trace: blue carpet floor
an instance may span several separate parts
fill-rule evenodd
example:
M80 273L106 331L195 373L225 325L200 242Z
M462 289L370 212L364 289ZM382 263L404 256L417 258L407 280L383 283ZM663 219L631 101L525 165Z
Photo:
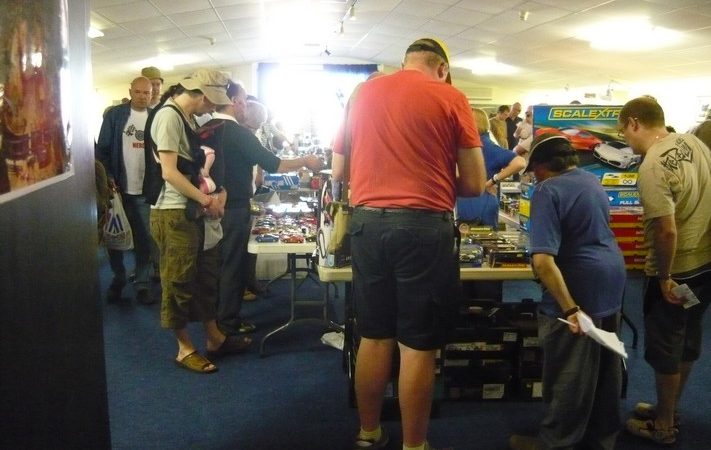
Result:
M267 357L259 357L257 344L263 335L289 318L288 281L282 280L273 284L269 294L244 306L244 316L258 326L252 349L246 354L219 360L219 373L211 375L194 374L178 368L173 362L177 348L172 334L159 327L159 307L138 305L127 297L122 303L104 304L104 329L112 443L114 449L277 450L327 450L350 449L357 426L356 412L348 406L348 386L339 351L320 343L323 327L311 324L299 324L269 339L266 344ZM534 433L544 406L539 402L502 401L472 402L440 402L439 415L431 421L429 439L434 446L451 446L458 450L484 450L505 449L509 433ZM698 363L682 403L683 429L676 450L711 449L711 434L708 384L711 364L707 358ZM654 400L653 374L642 358L642 336L637 350L629 348L632 341L630 327L623 326L622 338L628 344L629 389L622 408L628 412L639 399ZM641 328L641 284L638 278L629 281L625 306L627 315ZM537 286L532 282L507 282L504 286L504 300L516 301L526 297L538 298ZM617 449L639 449L656 448L622 432ZM401 443L399 421L385 421L391 435L390 449L399 450ZM306 280L300 292L301 296L320 298L323 293L321 285ZM333 301L332 316L340 323L343 319L343 289L341 285L341 296ZM109 286L110 274L105 257L101 254L102 293ZM190 328L199 348L204 348L204 334L196 324ZM318 317L318 307L306 314ZM132 292L127 288L123 294L129 298ZM707 334L705 344L708 349L710 339Z

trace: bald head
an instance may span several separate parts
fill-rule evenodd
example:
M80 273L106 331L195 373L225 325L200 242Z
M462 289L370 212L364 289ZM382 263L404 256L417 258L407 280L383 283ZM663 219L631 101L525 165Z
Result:
M147 78L142 76L134 79L131 83L129 91L132 109L139 111L145 111L147 108L151 99L152 93L152 86L151 81Z

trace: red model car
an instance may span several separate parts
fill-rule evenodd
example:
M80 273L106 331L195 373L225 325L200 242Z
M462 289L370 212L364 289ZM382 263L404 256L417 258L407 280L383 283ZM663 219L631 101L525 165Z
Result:
M590 132L586 130L578 128L562 128L560 129L552 127L544 127L536 130L535 134L538 135L548 133L561 135L567 138L570 142L572 147L577 150L588 151L593 151L595 147L603 142L602 140Z
M292 234L288 235L282 235L280 240L284 243L303 243L305 240L303 236L296 234Z

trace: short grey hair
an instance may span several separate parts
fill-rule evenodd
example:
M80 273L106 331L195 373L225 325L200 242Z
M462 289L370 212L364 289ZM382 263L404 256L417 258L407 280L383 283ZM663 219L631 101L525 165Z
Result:
M248 100L246 105L245 118L245 123L253 124L257 128L264 124L266 122L268 113L267 112L267 108L261 103L257 101L253 100Z

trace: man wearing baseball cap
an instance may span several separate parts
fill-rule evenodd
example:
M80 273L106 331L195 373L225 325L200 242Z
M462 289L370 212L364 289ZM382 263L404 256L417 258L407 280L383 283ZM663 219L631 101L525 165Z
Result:
M465 95L450 85L449 56L444 45L433 38L415 40L406 50L402 71L370 79L359 86L349 100L345 120L336 138L333 157L333 178L337 181L344 179L347 158L350 165L350 202L355 206L350 228L352 253L354 297L360 343L357 355L355 385L360 427L353 449L382 449L388 445L388 433L379 421L386 385L390 379L393 354L397 346L400 352L399 399L402 416L403 449L430 450L427 438L435 375L435 352L444 342L448 312L456 297L450 290L458 285L459 267L452 251L455 242L452 216L456 195L477 196L484 190L485 172L480 140L470 107Z
M153 66L142 68L141 75L147 78L151 81L152 89L152 96L149 105L150 108L154 108L158 105L161 95L162 86L164 82L161 72L158 68Z
M538 316L540 340L544 355L543 372L543 401L547 408L537 437L513 435L508 442L512 450L529 450L559 448L592 448L613 450L620 425L621 368L619 355L603 347L595 341L581 336L579 318L586 314L598 328L615 333L618 329L622 299L626 276L623 257L609 225L609 200L596 176L577 167L578 157L566 137L547 133L533 138L527 171L533 171L537 182L532 196L529 238L534 270L541 282L543 293ZM565 319L569 325L557 320Z

